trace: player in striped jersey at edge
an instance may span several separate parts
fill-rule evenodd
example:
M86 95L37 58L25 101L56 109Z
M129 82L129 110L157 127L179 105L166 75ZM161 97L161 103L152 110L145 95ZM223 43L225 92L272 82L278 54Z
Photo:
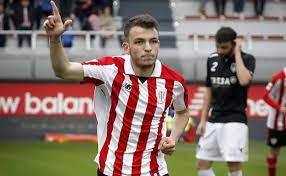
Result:
M271 80L266 87L266 92L264 96L265 102L271 106L269 112L267 122L268 134L267 143L270 148L269 154L268 154L267 158L268 170L269 176L276 176L276 167L277 159L279 154L280 148L286 145L286 66L284 69L278 72L273 75Z
M95 111L98 123L97 131L98 139L98 152L95 160L98 165L97 175L117 175L168 176L167 165L164 158L164 154L171 155L175 150L175 146L189 119L187 107L188 103L187 91L184 79L181 75L171 69L160 62L157 58L160 45L158 30L158 23L151 15L140 15L130 18L126 23L124 27L125 42L122 44L126 55L113 57L103 57L99 59L78 63L69 61L62 46L60 38L61 35L72 21L67 21L63 24L58 10L54 2L51 2L53 13L44 23L45 29L50 39L50 55L53 68L56 76L68 80L93 83L96 87L94 102L95 102ZM165 113L171 105L176 111L174 122L174 127L169 137L165 137L164 128Z

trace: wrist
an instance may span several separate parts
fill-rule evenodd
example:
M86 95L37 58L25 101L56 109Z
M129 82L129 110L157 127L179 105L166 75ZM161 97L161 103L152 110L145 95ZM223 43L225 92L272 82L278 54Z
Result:
M235 49L234 51L234 55L241 55L241 50L239 49Z
M56 44L57 43L61 43L61 37L59 36L53 36L49 38L49 42L52 43Z
M168 137L176 143L174 144L177 144L179 140L180 136L181 135L175 136L171 133L172 134Z
M206 123L207 122L206 118L201 118L200 123Z
M241 53L239 49L238 51L236 51L234 52L235 56L235 58L242 56L241 55Z

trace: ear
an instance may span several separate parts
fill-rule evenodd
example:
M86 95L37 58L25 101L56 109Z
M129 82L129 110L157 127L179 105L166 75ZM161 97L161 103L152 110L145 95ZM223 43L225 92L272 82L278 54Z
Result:
M236 41L238 40L234 40L233 39L232 44L234 47L236 45Z
M125 55L126 54L130 54L129 50L130 52L130 50L128 42L124 41L126 42L123 42L122 46L124 50Z

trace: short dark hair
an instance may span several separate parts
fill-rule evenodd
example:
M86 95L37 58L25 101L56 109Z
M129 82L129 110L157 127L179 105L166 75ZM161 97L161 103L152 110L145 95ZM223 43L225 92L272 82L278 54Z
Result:
M155 18L148 14L143 14L141 15L137 15L133 17L132 17L125 23L124 28L124 35L125 39L127 39L129 35L131 28L137 26L142 27L147 29L154 28L158 31L159 27L159 23L158 22Z
M223 43L231 41L233 41L237 38L237 34L235 30L229 27L221 27L217 32L215 36L215 39L217 43Z

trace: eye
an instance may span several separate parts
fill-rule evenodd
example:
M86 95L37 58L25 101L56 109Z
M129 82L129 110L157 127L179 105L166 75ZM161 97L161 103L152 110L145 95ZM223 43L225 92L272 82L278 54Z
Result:
M160 42L156 39L155 40L151 40L152 45L153 44L156 44Z
M135 44L140 45L144 44L144 41L140 40L136 41L135 40Z

